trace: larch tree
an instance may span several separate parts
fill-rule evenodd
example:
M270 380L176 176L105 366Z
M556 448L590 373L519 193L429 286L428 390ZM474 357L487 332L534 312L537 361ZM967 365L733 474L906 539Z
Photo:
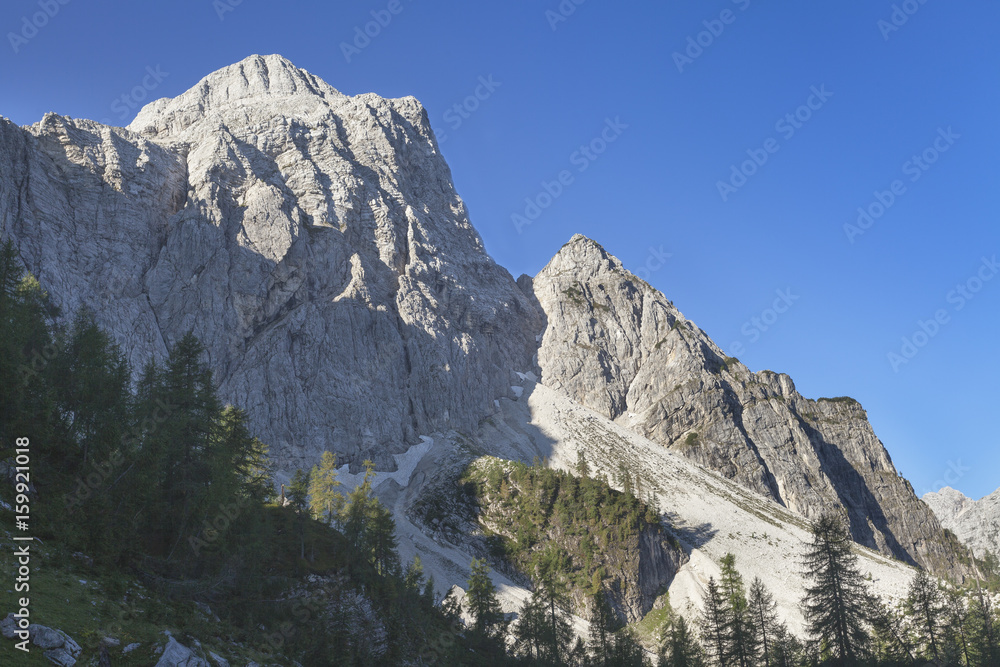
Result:
M313 467L310 476L309 497L312 515L328 524L339 522L344 507L345 499L339 488L341 484L337 477L336 455L328 451L324 451L319 464Z

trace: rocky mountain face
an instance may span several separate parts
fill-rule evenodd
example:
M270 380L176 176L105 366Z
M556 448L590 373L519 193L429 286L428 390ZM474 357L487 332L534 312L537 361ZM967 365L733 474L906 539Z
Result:
M624 269L621 263L593 241L577 234L534 279L520 278L522 288L532 290L547 320L538 355L541 382L622 425L811 519L842 506L848 515L855 540L904 561L925 566L938 573L958 573L954 550L933 513L916 497L909 482L899 476L885 448L872 431L861 405L849 398L810 400L797 393L790 377L768 371L754 373L725 353L658 291Z
M925 494L922 499L933 511L940 521L943 527L951 531L981 559L989 552L1000 557L1000 489L977 501L973 501L962 493L949 487L944 487L939 491Z
M389 100L370 94L348 97L279 56L255 56L211 74L181 96L149 103L127 129L49 114L34 126L22 128L0 118L0 233L15 241L26 268L36 275L66 316L86 306L125 348L137 372L190 329L204 342L223 398L248 410L257 434L270 445L281 471L312 464L326 448L355 465L370 457L383 469L420 434L449 428L470 429L510 390L511 371L531 368L539 317L506 270L491 261L454 187L423 108L414 98Z
M389 100L373 95L346 96L278 56L254 56L210 75L184 94L148 104L127 129L49 114L29 128L0 119L0 234L15 241L22 260L68 317L84 306L121 343L138 373L150 359L162 359L173 342L192 330L206 347L223 399L247 409L256 435L269 444L282 474L314 464L323 450L333 450L356 471L366 457L388 472L423 435L477 431L533 370L544 383L620 425L809 518L829 508L846 508L856 540L905 561L956 574L959 567L938 521L896 471L858 404L850 400L808 400L796 392L790 377L765 371L754 373L726 355L659 292L629 273L598 245L578 235L534 278L515 280L489 257L455 190L423 107L413 98Z

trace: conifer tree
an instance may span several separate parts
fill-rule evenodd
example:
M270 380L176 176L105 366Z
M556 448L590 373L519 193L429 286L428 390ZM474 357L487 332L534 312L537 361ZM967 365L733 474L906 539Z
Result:
M273 465L268 457L268 447L258 439L251 435L246 412L231 405L223 409L216 422L215 437L218 448L222 455L217 458L222 467L212 473L216 484L225 482L234 486L230 496L237 498L244 505L249 503L262 504L272 499L274 495L273 472Z
M721 561L722 569L720 589L729 608L730 627L729 631L730 659L734 667L751 667L755 665L758 651L754 618L748 604L744 582L736 567L736 556L729 552Z
M610 660L605 665L619 667L645 667L649 665L642 647L633 629L625 625L614 633L612 643Z
M589 635L587 648L593 664L602 667L609 664L613 654L613 635L619 624L617 619L602 587L598 585L597 590L591 597L591 611Z
M308 493L310 477L308 473L301 469L297 469L294 473L288 488L287 498L289 503L292 508L299 512L304 512L308 505Z
M966 597L962 590L954 587L950 587L945 590L944 597L944 623L943 632L945 639L945 657L949 662L954 664L971 665L970 648L970 632Z
M664 641L663 654L658 667L703 667L704 663L701 648L683 617L679 616L671 625Z
M563 573L567 570L564 555L557 547L551 546L536 556L534 572L534 588L532 596L542 607L544 614L544 622L540 644L542 651L542 659L547 660L554 664L564 664L564 655L571 644L573 633L567 615L570 605L567 585L563 578Z
M577 462L575 468L576 474L580 477L588 477L589 475L590 469L583 450L579 449L577 452Z
M496 589L489 575L490 569L485 560L473 559L471 563L471 573L467 583L468 587L466 598L470 614L473 618L472 633L487 650L503 652L503 641L506 631L505 617L496 594Z
M550 652L547 640L548 633L545 604L536 589L518 612L518 617L514 632L514 647L515 654L531 662L541 662L549 656Z
M813 526L813 540L807 547L804 561L807 577L812 581L807 584L803 608L809 632L840 664L851 665L859 663L867 654L870 641L866 620L866 610L869 594L857 565L857 558L852 549L852 541L843 520L833 514L825 514Z
M904 602L906 611L915 626L920 641L919 652L928 660L938 660L941 656L941 627L943 620L943 598L937 585L925 571L921 569L916 572L911 582L907 597Z
M349 493L343 512L344 535L355 550L360 553L378 574L387 575L398 573L401 568L396 550L395 524L391 514L374 495L373 489L375 476L374 463L367 459L363 463L365 474L362 483Z
M339 521L345 502L343 495L339 490L341 484L337 477L336 455L328 451L324 451L319 464L313 467L310 476L310 486L309 491L311 511L314 517L328 524Z
M55 385L57 403L61 412L70 416L68 421L69 437L80 448L78 461L68 457L67 463L83 466L91 462L99 464L107 460L128 429L131 416L130 368L127 359L108 334L98 327L92 314L84 309L78 313L52 362L53 369L59 380Z
M998 633L996 614L990 593L979 587L971 593L971 601L969 606L968 617L970 629L970 656L973 663L985 667L993 667L1000 664L1000 639Z
M778 617L776 604L773 596L767 589L762 581L755 577L751 584L748 605L750 615L753 620L756 642L759 648L760 662L765 667L772 667L775 650L775 638L781 628L781 623Z
M143 464L140 468L141 491L152 490L145 505L145 525L141 534L150 536L149 548L153 554L163 556L168 560L182 557L176 549L184 538L200 531L200 526L219 513L219 504L227 501L233 486L216 478L215 473L225 470L225 453L213 438L221 409L212 381L211 371L202 359L204 348L190 331L172 348L163 368L149 367L150 374L143 383L147 393L141 397L138 417L147 427L142 440Z
M301 469L297 469L293 476L288 489L287 497L289 504L296 512L299 531L300 543L300 558L305 559L305 539L306 511L308 504L309 474Z
M870 595L867 604L867 616L872 629L873 639L871 651L879 664L891 665L904 664L912 664L915 660L913 647L909 634L904 627L904 619L903 615L892 609L878 596Z
M702 615L703 639L709 664L719 667L729 667L733 664L729 662L732 652L732 612L714 577L710 577L707 587Z
M784 624L780 624L777 628L774 634L773 646L771 663L772 667L793 667L802 664L803 654L803 647L800 641L789 632Z

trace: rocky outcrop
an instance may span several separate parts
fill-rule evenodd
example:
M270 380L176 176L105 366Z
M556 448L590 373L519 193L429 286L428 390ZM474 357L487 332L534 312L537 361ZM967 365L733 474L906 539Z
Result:
M34 126L22 128L0 118L0 233L15 241L26 268L37 276L65 317L86 306L125 348L137 373L149 359L162 359L173 342L192 330L205 345L223 398L248 410L255 432L269 445L281 471L309 466L327 448L352 465L370 457L383 469L420 434L449 428L472 429L510 389L510 372L531 366L538 316L508 273L490 259L455 190L423 107L413 98L389 100L371 94L349 97L279 56L255 56L211 74L181 96L149 103L127 129L49 114Z
M953 552L937 519L916 497L909 483L898 475L885 448L873 432L862 407L850 398L809 400L797 392L789 376L766 371L755 373L727 354L659 292L629 272L597 243L578 234L532 280L520 279L522 287L531 289L548 321L538 353L541 382L650 439L810 518L841 507L847 512L855 541L910 563L920 564L940 573L960 574Z
M949 487L944 487L940 491L927 493L923 497L923 501L931 508L945 528L951 531L980 558L984 558L988 552L1000 557L1000 489L977 501L973 501L962 493Z
M199 656L193 651L180 643L174 637L169 637L168 642L164 648L163 652L155 667L209 667L209 663Z
M62 667L73 667L81 656L82 650L79 644L63 631L34 623L28 625L24 631L13 614L8 614L0 623L0 632L6 639L18 639L22 642L29 641L43 651L43 656L52 664Z

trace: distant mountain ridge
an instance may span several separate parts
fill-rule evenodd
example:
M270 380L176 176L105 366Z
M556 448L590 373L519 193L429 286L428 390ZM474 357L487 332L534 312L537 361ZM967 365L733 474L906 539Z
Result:
M949 487L945 487L937 492L930 492L924 495L922 499L932 509L939 519L943 527L955 533L958 538L973 550L977 557L983 558L989 551L1000 558L1000 489L975 502L959 491Z

